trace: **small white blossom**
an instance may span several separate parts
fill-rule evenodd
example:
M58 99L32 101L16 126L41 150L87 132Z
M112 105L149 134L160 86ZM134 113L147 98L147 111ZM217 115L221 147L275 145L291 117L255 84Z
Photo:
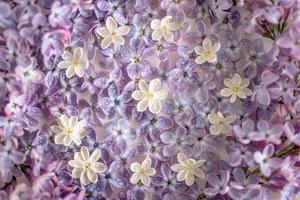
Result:
M102 173L104 172L106 168L104 164L100 162L96 162L99 160L101 153L100 155L100 150L94 150L90 157L89 151L87 147L83 146L82 148L81 146L80 152L76 152L74 155L74 160L69 161L69 165L74 168L72 171L72 177L75 178L79 178L81 183L84 185L91 183L89 182L96 183L98 179L98 173Z
M125 40L123 37L123 36L128 34L130 30L128 26L123 25L118 27L118 25L116 21L115 21L113 17L109 16L106 20L106 27L99 27L96 31L96 33L100 35L103 39L101 43L101 48L105 49L109 47L112 44L120 45L124 45L125 44Z
M134 91L132 94L133 99L138 100L137 109L140 113L141 112L145 111L149 106L149 111L155 114L158 114L161 110L161 101L165 99L167 99L166 98L168 94L167 90L163 89L161 89L161 82L159 79L155 79L150 81L149 86L148 85L144 80L140 80L138 84L138 86L139 90Z
M179 181L183 181L184 179L187 186L191 186L194 182L196 177L203 179L205 178L205 175L203 171L200 167L205 163L205 160L199 160L197 161L191 158L187 158L185 154L181 153L180 152L177 156L178 162L180 163L172 165L171 168L173 171L178 173L177 176L177 180Z
M240 98L244 99L248 97L246 96L251 96L253 93L248 87L250 83L250 81L248 78L242 79L239 74L234 74L232 78L233 79L225 78L224 81L224 85L228 87L221 90L220 94L225 97L230 97L229 101L233 104L236 100L237 96Z
M198 56L195 60L196 63L198 64L202 64L206 62L213 63L217 61L217 57L216 53L218 52L221 46L221 44L219 43L212 44L212 42L209 38L205 38L202 43L202 46L196 46L195 48L195 52Z
M133 172L134 172L130 178L130 182L133 184L139 183L137 182L140 181L144 184L142 185L149 186L150 184L150 176L152 176L154 175L156 171L155 169L151 167L151 159L147 158L141 164L137 162L132 163L130 166L130 170Z
M75 74L80 77L83 77L84 73L84 71L89 65L87 58L83 55L83 49L80 47L75 48L73 55L72 53L68 51L64 51L62 57L63 61L60 62L57 67L60 69L67 69L66 72L67 79L68 78L70 78Z
M229 116L225 118L221 112L217 112L217 114L213 113L212 113L208 115L208 119L209 121L212 125L210 128L210 133L213 135L218 135L221 133L229 133L232 127L231 124L236 120L236 116L232 115Z
M77 145L81 145L81 139L85 136L86 132L84 128L85 124L86 123L82 120L78 121L78 117L74 116L73 116L69 118L65 115L61 115L58 121L58 126L56 125L52 126L51 129L54 133L56 133L54 140L55 144L62 144L66 146L70 146L73 142Z
M175 31L179 29L180 27L178 23L176 22L171 22L172 18L171 16L165 16L162 20L154 19L152 20L151 25L151 29L153 29L152 38L154 40L161 40L161 38L165 38L164 39L169 42L174 40L174 35L172 31Z

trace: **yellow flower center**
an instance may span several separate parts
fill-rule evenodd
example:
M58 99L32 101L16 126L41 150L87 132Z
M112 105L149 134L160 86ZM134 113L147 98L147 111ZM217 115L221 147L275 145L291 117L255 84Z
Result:
M140 62L140 58L137 56L136 56L132 58L132 61L135 63L139 63Z
M153 93L149 92L147 94L147 99L152 99L154 97Z
M143 174L145 171L146 170L142 167L140 167L139 172L141 174Z
M87 162L83 164L83 168L85 169L89 169L91 167L91 163Z
M238 87L234 87L231 89L235 92L239 92L240 88Z
M77 60L73 60L72 65L73 67L77 67L78 65L78 61Z
M111 35L114 36L118 33L115 32L112 32Z
M65 128L64 130L64 134L69 135L71 135L73 131L73 129L71 128Z
M206 51L205 54L206 58L210 58L213 57L214 53L213 55L213 52L209 51Z
M220 125L224 125L225 123L225 121L224 120L220 120L219 123Z
M188 172L192 172L193 171L193 167L192 164L188 164L187 166L186 164L186 169Z
M162 24L160 28L162 32L166 33L167 32L169 28L167 24L163 24L163 26Z

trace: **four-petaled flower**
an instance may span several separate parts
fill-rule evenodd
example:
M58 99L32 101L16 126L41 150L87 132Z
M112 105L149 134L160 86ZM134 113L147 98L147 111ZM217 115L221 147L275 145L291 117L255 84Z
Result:
M167 99L166 98L168 94L167 90L163 89L161 89L161 83L160 79L155 79L150 81L149 86L148 85L144 80L140 80L138 84L138 86L139 90L134 91L132 94L132 98L139 101L137 105L137 109L140 113L144 111L149 107L149 111L155 114L158 114L161 110L161 101L165 99Z
M96 33L100 35L103 39L101 43L101 48L104 49L108 48L112 43L118 45L123 45L125 44L125 40L123 37L123 36L128 34L130 30L129 27L125 26L125 25L118 27L118 25L116 21L115 21L113 17L109 16L106 21L106 27L99 27L96 31Z
M239 74L234 74L232 78L231 79L227 78L224 79L224 85L228 87L221 90L220 94L225 97L230 97L229 101L233 104L236 100L237 96L240 98L244 99L248 97L246 96L251 96L253 93L248 87L250 83L250 80L247 78L242 79Z
M217 112L217 114L213 113L209 114L207 117L209 121L212 125L210 128L210 133L213 135L218 135L221 133L229 133L232 127L231 126L232 123L236 120L236 116L232 115L229 116L225 118L221 112Z
M187 158L185 154L181 153L180 152L177 156L178 162L180 163L172 165L171 168L174 171L178 173L177 176L177 180L179 181L183 181L184 179L187 186L191 186L194 182L195 180L195 176L199 178L204 179L205 177L205 175L203 171L200 167L205 163L205 160L199 160L197 161L191 158Z
M161 40L161 38L165 38L164 39L169 42L174 40L174 35L172 31L174 31L178 30L180 26L179 25L177 22L171 22L172 18L171 16L165 16L162 20L154 19L152 20L151 25L151 29L153 29L152 38L154 40Z
M55 144L62 144L66 146L70 146L73 142L77 145L81 145L81 140L86 134L86 130L84 129L85 123L85 121L83 120L78 121L78 117L74 116L73 116L69 118L65 115L61 115L57 122L58 122L58 126L56 125L52 126L51 129L56 134L54 138Z
M130 182L133 184L135 184L141 181L143 185L148 186L150 185L150 176L152 176L154 175L156 171L155 169L151 167L151 163L152 163L151 159L147 158L141 164L137 162L132 163L130 166L130 170L133 172L134 172L130 178Z
M83 49L80 47L75 48L73 55L71 52L70 52L66 50L63 52L62 57L63 61L60 62L57 66L58 68L63 69L67 69L66 72L66 74L67 78L71 78L74 74L74 71L77 76L82 77L84 76L84 71L89 65L89 63L87 59L84 55L83 53Z
M221 44L219 43L215 43L213 44L211 40L209 38L205 38L202 43L202 46L196 46L195 48L195 52L198 56L196 57L195 62L198 64L202 64L206 62L211 63L213 63L217 61L217 56L216 54L219 50L221 46Z
M70 160L68 164L75 169L72 170L72 176L75 178L79 178L81 183L84 185L88 185L90 182L95 183L97 182L98 178L98 173L103 173L106 169L105 165L100 162L96 162L99 160L100 156L101 155L100 150L96 150L90 155L87 147L83 146L82 148L81 146L80 152L76 152L74 155L74 160Z

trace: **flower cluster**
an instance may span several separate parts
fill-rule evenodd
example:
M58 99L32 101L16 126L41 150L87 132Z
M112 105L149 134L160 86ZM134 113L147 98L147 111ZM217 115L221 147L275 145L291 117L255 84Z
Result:
M300 1L293 0L127 0L1 0L0 8L0 200L27 200L64 199L93 200L97 199L126 200L188 200L217 199L250 200L273 199L287 200L300 199L300 34Z

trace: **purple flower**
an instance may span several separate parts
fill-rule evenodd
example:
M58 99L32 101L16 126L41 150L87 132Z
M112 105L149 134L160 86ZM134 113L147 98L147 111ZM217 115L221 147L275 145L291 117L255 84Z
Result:
M283 133L283 126L280 124L275 124L270 127L267 121L263 120L259 120L261 121L258 121L257 126L258 131L250 132L249 134L249 138L253 141L262 141L264 140L268 142L271 142L278 145L281 143L281 136Z
M275 149L274 145L272 144L268 144L263 150L262 152L258 151L255 152L253 156L255 161L256 162L260 165L260 169L262 173L266 176L270 176L272 172L272 171L276 170L279 166L279 164L281 161L281 159L272 157L274 155Z
M170 131L163 132L160 136L161 141L165 144L166 144L163 149L163 155L168 157L172 157L176 155L180 152L183 153L188 156L191 156L192 152L192 150L191 146L193 143L194 138L189 135L187 135L187 131L185 128L179 127L178 127L174 133Z
M113 117L118 113L123 117L128 118L130 115L130 107L128 104L131 100L131 92L129 91L124 91L120 94L120 89L113 81L107 89L108 97L103 97L99 99L99 105L105 114L108 118L112 118Z
M229 184L230 175L228 171L221 171L219 175L211 173L207 175L206 179L207 181L212 187L209 187L204 189L204 193L209 196L214 196L218 194L219 194L223 195L227 193L229 189L228 182Z

